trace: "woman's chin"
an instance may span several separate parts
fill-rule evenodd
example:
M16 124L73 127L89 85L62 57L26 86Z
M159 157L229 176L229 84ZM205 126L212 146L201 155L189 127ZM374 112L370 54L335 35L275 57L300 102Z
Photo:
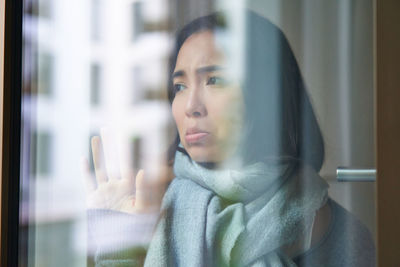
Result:
M186 150L193 161L200 163L217 163L223 161L222 157L216 153L211 149L203 147L193 147L193 146L188 149L186 149Z

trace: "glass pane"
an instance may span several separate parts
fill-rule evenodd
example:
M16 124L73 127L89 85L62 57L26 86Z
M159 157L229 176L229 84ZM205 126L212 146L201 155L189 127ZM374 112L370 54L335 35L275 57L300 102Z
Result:
M338 167L374 169L373 28L373 1L284 1L78 0L24 0L23 74L20 233L20 265L25 266L112 266L116 265L199 266L375 266L375 182L339 182L335 174Z

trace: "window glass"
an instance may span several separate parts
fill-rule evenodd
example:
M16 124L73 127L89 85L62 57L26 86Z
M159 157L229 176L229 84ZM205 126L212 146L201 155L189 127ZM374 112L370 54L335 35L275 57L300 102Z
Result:
M53 75L55 67L54 64L54 59L52 55L46 52L41 52L43 53L39 53L38 64L38 76L39 74L38 81L38 92L41 94L50 96L52 92L52 88L53 84L52 83L54 78Z
M373 173L375 166L373 106L373 1L298 1L96 0L24 0L20 215L20 263L24 266L152 266L232 266L347 266L375 266L375 188ZM338 179L335 173L339 167L362 174Z
M101 39L102 23L102 16L104 16L102 6L103 8L103 4L102 0L94 0L90 1L90 15L91 39L94 41L100 41Z
M46 132L35 132L32 136L31 144L33 149L32 150L32 157L31 155L32 162L31 160L32 165L30 169L33 175L44 176L50 176L51 172L52 160L51 149L52 151L52 142L50 133Z
M101 70L101 66L97 63L95 63L91 65L90 70L90 90L91 88L90 95L90 101L92 105L97 105L100 103L101 99L101 76L102 74Z

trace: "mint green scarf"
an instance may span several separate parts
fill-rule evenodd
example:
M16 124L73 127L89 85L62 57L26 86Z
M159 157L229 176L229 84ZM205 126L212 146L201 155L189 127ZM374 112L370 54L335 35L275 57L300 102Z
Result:
M146 257L145 266L296 266L281 248L292 244L310 233L316 211L326 202L328 184L314 171L307 167L292 170L291 164L269 164L259 163L239 169L209 170L194 162L181 152L177 152L174 165L175 178L165 194L162 207L162 215L152 240Z

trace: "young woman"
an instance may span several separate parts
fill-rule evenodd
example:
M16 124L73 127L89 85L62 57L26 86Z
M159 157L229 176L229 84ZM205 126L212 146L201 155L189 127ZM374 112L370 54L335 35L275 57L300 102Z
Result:
M318 175L324 159L324 147L321 133L309 99L295 58L283 33L272 23L250 11L246 11L244 29L239 31L229 25L224 13L217 13L194 20L178 33L171 65L169 96L178 133L169 153L175 176L164 196L158 223L153 214L145 212L149 205L146 196L142 170L135 179L138 190L133 198L133 179L109 179L96 167L97 186L90 195L89 225L95 245L95 262L100 266L127 266L136 265L155 266L374 266L374 246L366 227L327 196L327 183ZM98 150L100 139L95 137L92 142L94 152ZM150 240L148 247L143 236ZM146 250L137 245L145 244Z

